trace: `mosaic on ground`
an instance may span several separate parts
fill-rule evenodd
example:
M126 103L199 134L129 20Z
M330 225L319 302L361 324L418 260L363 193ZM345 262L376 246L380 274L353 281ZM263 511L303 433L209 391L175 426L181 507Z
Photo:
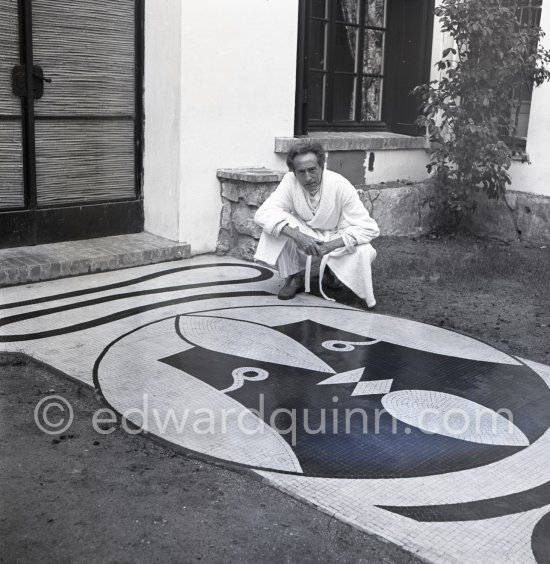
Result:
M304 294L284 303L275 297L282 282L267 268L232 260L200 257L181 263L168 263L5 289L0 304L0 349L27 353L97 390L105 405L157 439L184 453L251 470L273 485L357 527L390 540L428 560L439 562L549 562L550 546L550 368L508 355L482 342L454 332L412 321L355 309Z

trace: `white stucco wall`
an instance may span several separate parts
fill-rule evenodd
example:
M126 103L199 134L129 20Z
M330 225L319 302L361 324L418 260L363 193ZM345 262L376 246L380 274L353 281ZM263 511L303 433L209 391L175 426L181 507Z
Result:
M235 3L224 0L201 0L201 2L182 2L182 49L181 74L182 118L180 223L179 238L190 243L193 253L209 252L215 249L219 226L221 206L220 188L215 169L248 166L284 168L284 163L274 152L274 137L293 134L296 62L298 4L296 0L239 0Z
M511 170L512 182L511 189L550 196L550 83L547 82L533 91L529 120L526 149L530 159L530 164L524 163L514 163ZM547 34L543 41L544 47L550 50L550 0L544 0L542 4L541 27Z
M145 0L145 46L144 101L145 122L144 171L144 196L145 230L173 240L179 240L179 205L181 194L181 164L180 160L181 126L181 0Z
M214 251L219 228L221 201L216 169L256 166L286 169L283 158L274 153L274 138L293 136L298 6L297 0L203 0L199 3L179 0L146 0L145 121L144 185L146 230L173 239L190 242L194 254ZM513 165L514 189L550 195L550 160L547 155L548 137L550 130L550 83L534 91L527 147L532 165ZM385 171L391 171L391 178L418 180L425 176L426 154L421 151L379 151L376 156L375 173L369 175L369 184L391 179ZM432 62L438 60L450 39L441 34L439 23L434 22ZM544 1L541 26L550 31L550 4ZM438 78L439 72L432 66L432 79ZM544 40L550 48L550 35Z
M375 156L373 170L369 172L367 163L369 158L370 151L366 152L365 182L367 185L385 182L402 181L407 181L416 182L424 180L429 176L426 167L429 162L429 155L428 151L422 150L391 150L375 151Z
M220 183L216 177L216 169L249 166L285 168L284 160L273 152L275 136L293 136L298 6L297 0L203 0L196 2L177 0L146 0L145 45L145 122L144 187L145 229L151 233L190 243L193 254L215 251L221 211Z

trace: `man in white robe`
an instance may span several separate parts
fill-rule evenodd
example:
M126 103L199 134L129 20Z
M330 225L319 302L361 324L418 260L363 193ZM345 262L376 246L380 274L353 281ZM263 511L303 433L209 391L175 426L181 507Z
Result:
M371 263L377 254L369 243L379 235L379 228L361 202L354 186L340 174L324 169L324 151L320 144L309 142L293 146L288 153L287 161L290 171L285 176L275 191L258 210L253 220L264 229L254 259L276 268L286 281L278 296L281 299L290 299L305 288L308 292L312 260L320 263L319 281L321 294L328 300L322 289L323 272L327 265L339 280L366 301L368 308L376 304L372 288Z

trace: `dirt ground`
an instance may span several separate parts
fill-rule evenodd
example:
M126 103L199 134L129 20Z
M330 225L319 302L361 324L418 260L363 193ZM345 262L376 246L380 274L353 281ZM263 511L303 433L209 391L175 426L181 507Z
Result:
M101 406L91 390L28 359L0 354L0 562L4 564L23 563L189 563L194 562L223 563L291 563L295 562L350 563L415 563L420 561L404 551L379 539L370 537L269 486L247 471L239 472L186 457L141 436L127 434L119 425L111 435L99 435L92 429L92 415ZM41 433L35 425L32 412L40 399L52 393L70 399L74 410L74 422L66 434L54 437Z
M415 558L398 548L364 534L272 488L245 472L238 472L182 456L143 437L128 435L118 427L112 435L99 436L92 430L91 419L99 404L92 391L28 360L0 354L0 562L314 562L417 562ZM512 354L550 364L550 249L482 242L474 239L423 239L380 238L374 245L379 254L373 270L378 312L429 323L474 336ZM53 438L40 432L33 422L33 408L41 398L54 392L72 399L76 419L68 434ZM348 291L332 291L340 302L361 306Z
M372 243L379 254L373 266L373 280L377 305L374 312L411 319L457 331L482 340L505 352L550 365L550 247L528 247L520 244L508 245L466 237L454 238L427 238L416 239L394 238L381 238ZM364 307L350 292L331 293L346 304Z

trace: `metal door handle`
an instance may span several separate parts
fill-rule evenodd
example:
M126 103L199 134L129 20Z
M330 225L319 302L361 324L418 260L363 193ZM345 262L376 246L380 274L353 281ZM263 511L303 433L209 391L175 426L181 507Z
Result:
M47 78L38 72L33 72L33 76L38 79L44 82L50 83L53 81L49 78Z

